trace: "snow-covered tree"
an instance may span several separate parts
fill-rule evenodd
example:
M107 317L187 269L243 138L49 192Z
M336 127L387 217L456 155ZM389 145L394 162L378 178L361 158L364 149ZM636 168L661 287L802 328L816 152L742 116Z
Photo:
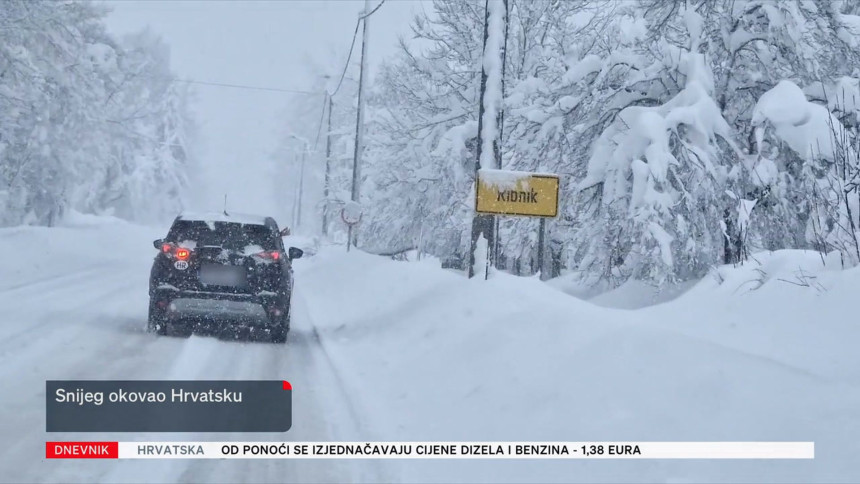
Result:
M510 1L501 151L501 168L561 174L561 216L547 224L554 263L617 285L631 277L658 283L701 276L713 264L742 262L751 251L806 247L847 252L854 243L860 208L855 179L858 125L860 10L856 3L836 0L622 0L554 2L548 1ZM463 253L473 208L472 185L478 126L477 113L485 1L435 0L432 9L413 21L413 40L403 41L399 53L387 61L377 79L369 108L365 179L364 244L390 249L413 246L416 239L430 240L424 248L442 257ZM500 218L502 266L519 274L536 271L537 222L531 219ZM784 116L771 108L784 104L795 110ZM785 118L797 123L796 131L786 135Z
M279 144L272 155L279 170L275 180L277 193L283 206L295 209L297 202L297 190L301 169L301 155L305 156L305 172L303 216L309 233L322 229L322 212L328 204L327 231L329 237L338 240L345 239L346 226L341 222L340 211L350 199L354 146L358 64L354 57L347 69L343 70L346 52L342 57L334 54L328 59L332 64L312 65L317 80L314 85L321 88L317 94L304 94L291 96L282 114L282 124L278 126ZM326 164L329 168L328 200L325 200ZM326 157L327 146L329 152L328 161ZM329 117L332 122L329 132Z
M0 12L0 130L0 224L54 224L68 208L91 212L113 212L129 218L143 218L166 211L175 212L180 202L180 190L187 157L185 94L171 83L166 48L152 37L145 45L132 42L128 47L107 33L103 24L104 9L90 2L8 1Z
M469 187L473 180L477 130L477 99L480 74L484 1L435 0L433 15L419 14L412 26L416 40L411 47L403 40L399 53L382 67L372 99L366 159L371 160L365 169L366 183L372 187L361 202L367 206L367 219L362 228L363 244L369 247L396 248L414 246L421 233L433 233L424 249L439 255L461 254L465 251L472 206Z
M580 223L592 229L576 238L585 239L577 258L582 267L592 266L607 277L645 279L660 282L672 278L684 278L695 275L715 262L722 246L720 224L724 183L733 154L732 132L714 99L714 79L704 54L700 52L704 31L704 18L690 7L666 21L666 32L686 32L686 40L680 36L662 35L630 47L627 53L614 53L599 71L604 72L617 56L623 55L633 71L625 80L625 91L638 98L650 97L655 106L635 105L622 108L593 145L586 176L579 184L581 196L589 205L580 212Z

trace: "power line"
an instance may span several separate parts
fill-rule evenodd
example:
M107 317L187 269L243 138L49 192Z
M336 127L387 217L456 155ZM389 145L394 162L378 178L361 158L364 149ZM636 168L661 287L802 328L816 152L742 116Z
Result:
M349 65L354 48L359 28L362 18L360 17L356 22L355 28L351 44L346 62L336 88L330 96L334 96L339 90L342 84L349 66Z
M360 19L364 19L364 18L368 17L374 13L384 4L386 0L381 0L379 4L373 9L368 13L361 16L360 15Z
M374 13L384 4L386 0L381 0L377 6L368 13L359 16L356 22L354 33L346 62L336 88L329 96L334 96L339 90L345 77L354 48L361 22Z
M233 88L251 90L277 92L281 92L301 94L312 95L319 95L320 92L292 89L255 86L236 84L231 84L218 82L204 81L190 79L170 78L173 82L180 82L192 84L207 85L212 86Z
M241 89L261 91L278 92L292 93L310 95L319 95L319 92L296 89L268 87L207 81L169 77L172 82L180 82L184 83ZM359 28L362 21L374 13L384 4L386 0L381 0L379 4L367 14L360 15L357 20L347 60L336 88L329 96L333 96L338 92L342 84L351 59Z
M314 143L314 152L316 152L318 144L322 129L324 116L326 111L326 106L328 103L329 95L326 95L323 100L323 108L320 115L320 119L318 125L318 131L317 131Z
M379 4L369 12L360 16L357 20L348 56L341 75L335 90L330 94L326 92L326 96L323 101L323 108L320 115L320 119L318 123L318 129L315 137L314 146L314 151L316 151L321 133L322 129L323 120L326 110L327 99L337 94L342 84L349 66L352 54L353 53L359 27L363 21L374 13L384 4L386 0L381 0ZM286 91L289 92L300 92L306 94L319 94L305 91ZM242 86L227 86L230 87L244 87ZM222 84L213 84L217 86ZM185 81L188 82L195 82L193 81Z

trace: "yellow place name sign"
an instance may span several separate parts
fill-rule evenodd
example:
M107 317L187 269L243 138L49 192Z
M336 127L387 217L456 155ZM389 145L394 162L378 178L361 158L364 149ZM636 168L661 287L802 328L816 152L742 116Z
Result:
M556 217L558 210L559 177L556 175L486 169L480 169L478 173L476 188L476 209L477 213L543 217Z

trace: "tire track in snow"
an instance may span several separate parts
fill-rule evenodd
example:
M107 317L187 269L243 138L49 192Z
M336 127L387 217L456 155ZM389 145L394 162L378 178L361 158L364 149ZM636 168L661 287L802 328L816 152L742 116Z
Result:
M68 474L84 464L75 463L62 466L42 458L45 440L62 440L69 434L51 434L33 433L33 428L44 429L44 381L48 379L110 379L129 362L122 357L129 355L131 348L139 347L141 342L138 336L117 338L94 324L111 312L129 310L128 300L121 296L135 286L135 281L119 271L110 279L97 278L99 283L68 287L65 295L60 289L51 294L71 303L65 308L67 312L54 311L37 313L38 307L25 304L23 314L36 314L41 333L28 340L19 341L13 348L11 341L6 344L7 350L0 354L0 368L0 380L6 388L14 389L3 402L3 414L18 416L15 420L5 423L0 437L5 443L0 463L15 463L10 478L17 481L49 480L62 481L70 479L79 480L83 474ZM96 312L72 312L75 316L70 317L67 311L87 305L94 298L104 300ZM92 435L79 435L64 440L90 440ZM89 296L83 300L79 299L81 289ZM60 470L62 474L53 474L52 467ZM40 459L37 463L22 465L35 459ZM36 326L29 328L28 333L36 332ZM106 335L110 340L100 339Z
M56 285L61 287L78 280L85 280L90 278L94 274L108 271L103 267L90 267L74 271L75 272L37 279L0 288L0 292L5 293L16 292L24 290L28 291L40 288L49 287Z
M301 339L307 341L306 346L320 351L319 359L330 375L333 385L324 389L327 394L319 398L333 406L340 407L332 410L348 417L330 429L330 436L338 440L369 440L369 433L362 423L364 420L355 403L353 395L344 378L343 373L332 356L318 327L315 323L306 298L303 292L311 289L306 286L302 286L299 279L293 303L293 311L302 328ZM373 481L378 482L394 482L394 477L388 469L382 465L382 461L374 460L354 459L356 460L336 461L331 462L350 466L353 471L352 477L359 482ZM351 428L344 432L343 426L347 422Z
M297 290L294 300L293 329L286 345L265 343L224 341L209 337L192 336L186 340L178 338L153 338L157 341L174 339L182 341L181 347L172 356L162 379L287 379L293 383L293 427L288 433L236 434L135 434L132 438L125 436L122 440L244 440L265 441L326 440L337 437L336 433L345 422L337 417L348 415L353 420L354 414L330 408L340 406L345 393L335 385L334 367L319 354L319 339L313 335L313 324L303 306L301 291ZM274 460L172 460L168 461L121 461L108 472L99 476L99 480L109 482L127 480L129 475L146 475L149 481L234 482L252 480L256 482L312 481L323 482L362 480L362 470L356 461ZM364 476L378 474L374 472L363 472Z
M135 283L128 281L118 284L112 284L109 293L88 293L82 297L75 298L74 302L61 310L53 310L35 323L24 322L20 323L25 326L23 330L4 336L0 346L0 356L5 357L4 353L15 347L20 352L28 351L29 345L20 343L28 339L34 338L37 333L44 333L49 326L64 325L63 330L71 329L79 325L75 322L70 322L56 316L95 304L109 296L120 294L128 290ZM12 320L21 320L13 316ZM19 308L18 314L24 313Z
M236 372L246 378L260 377L260 368L269 369L261 375L265 379L288 379L293 384L293 427L285 434L254 434L249 440L273 441L318 440L340 439L344 424L358 429L359 421L336 368L325 354L315 327L306 306L299 280L293 300L292 330L286 345L251 344ZM378 480L378 472L369 463L355 460L335 461L295 460L243 460L221 461L216 465L204 462L192 462L180 476L181 480L224 482L247 480L249 475L262 482L282 482L287 481L318 482ZM231 440L228 435L223 440Z
M19 303L7 317L12 324L24 326L22 330L5 335L0 343L0 359L13 358L17 366L23 365L25 361L45 353L54 353L48 349L68 342L67 338L75 338L69 334L79 332L81 325L86 325L88 321L74 318L77 310L98 304L109 305L116 303L113 297L127 292L137 283L120 274L109 279L99 280L98 284L90 284L83 287L77 285L73 294L60 304L60 308L54 308L52 302L50 312L38 313L52 299L49 295L40 299L39 308L25 300L18 299ZM12 368L6 367L0 368L0 378ZM98 292L96 285L110 288L105 292ZM0 296L0 300L5 304L11 302ZM38 347L39 353L33 351L33 347ZM13 357L18 353L26 356ZM33 322L32 317L38 318Z

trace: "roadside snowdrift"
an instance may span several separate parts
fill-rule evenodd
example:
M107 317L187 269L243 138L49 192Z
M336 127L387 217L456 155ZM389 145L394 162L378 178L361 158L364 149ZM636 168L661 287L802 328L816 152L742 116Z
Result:
M696 481L857 481L860 473L853 460L860 449L856 437L860 431L859 353L855 349L860 330L850 317L854 288L860 287L860 271L824 271L817 254L787 251L766 255L738 269L724 268L672 302L636 311L611 310L562 294L535 279L498 275L490 281L468 280L430 264L394 262L360 253L345 254L330 248L309 261L301 275L308 307L326 349L341 373L364 421L365 438L385 440L609 440L679 441L810 440L817 442L817 460L802 462L680 461L551 463L458 461L443 464L417 461L400 465L404 478L411 480L466 480ZM794 284L796 277L816 283L810 287Z
M145 259L150 261L155 253L151 241L163 236L166 229L159 230L131 224L120 219L112 217L86 215L73 212L56 227L26 226L0 228L0 273L0 290L26 285L39 280L47 280L60 275L70 276L87 271L102 269L116 262Z

